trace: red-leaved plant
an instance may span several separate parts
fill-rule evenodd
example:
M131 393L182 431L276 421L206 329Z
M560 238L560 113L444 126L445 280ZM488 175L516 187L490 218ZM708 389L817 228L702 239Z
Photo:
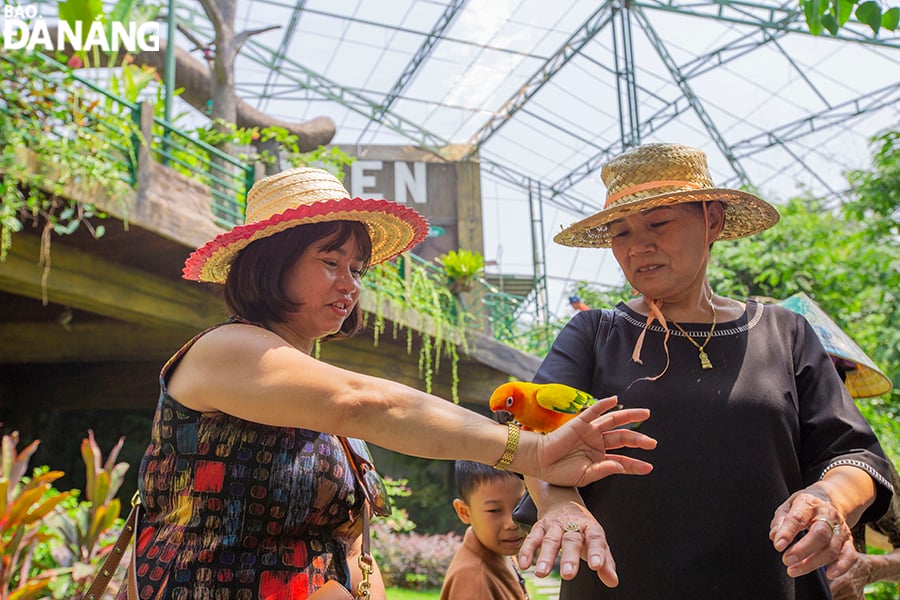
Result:
M48 517L47 525L58 534L62 542L51 550L51 554L59 566L59 570L68 572L70 579L64 589L56 589L57 597L63 591L63 597L79 600L92 582L98 567L112 549L112 543L122 526L119 520L121 509L121 501L115 497L122 484L129 465L123 462L115 463L125 440L121 437L104 462L101 450L95 440L93 431L89 430L81 445L81 453L86 469L85 500L66 511L58 510Z
M17 431L2 437L2 448L0 452L0 600L29 600L43 597L47 588L58 574L52 571L33 573L32 567L35 548L52 537L43 528L44 520L56 507L70 496L71 492L49 494L53 489L52 483L65 474L60 471L37 472L31 477L26 476L30 459L39 446L39 441L35 440L20 452L18 450L19 436Z
M44 467L35 469L31 477L26 477L30 460L41 442L37 439L20 452L18 431L3 436L0 451L0 600L33 600L50 597L80 600L94 578L100 563L111 550L111 543L121 528L120 501L115 497L129 468L127 463L115 463L124 440L119 440L105 461L91 431L80 447L86 470L85 499L77 503L79 491L58 492L52 483L64 475L63 471L53 471Z

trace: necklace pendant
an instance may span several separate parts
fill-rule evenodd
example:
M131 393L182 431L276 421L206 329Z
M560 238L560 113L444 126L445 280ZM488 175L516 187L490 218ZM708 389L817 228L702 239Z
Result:
M699 351L699 357L702 369L705 370L712 369L713 366L706 352L702 348Z

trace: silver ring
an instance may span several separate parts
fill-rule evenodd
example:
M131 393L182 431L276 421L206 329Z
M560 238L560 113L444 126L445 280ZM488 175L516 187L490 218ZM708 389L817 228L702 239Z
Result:
M826 519L822 518L816 518L813 522L820 521L826 524L831 530L833 535L839 535L841 531L841 527L840 523L836 524L832 524L831 522Z
M564 527L564 532L573 532L580 533L581 529L580 525L579 525L573 521L569 521Z

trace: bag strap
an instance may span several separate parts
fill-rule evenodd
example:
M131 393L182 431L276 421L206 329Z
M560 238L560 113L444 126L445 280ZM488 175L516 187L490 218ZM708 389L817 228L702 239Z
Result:
M607 339L612 325L613 315L613 310L605 308L601 310L600 320L595 337L594 350L595 359L601 350Z
M351 470L363 496L363 502L361 510L363 522L362 541L362 546L358 561L358 565L363 574L363 578L358 585L356 592L358 599L369 600L371 583L369 581L370 576L374 573L374 558L370 551L370 507L365 495L364 483L361 478L361 472L355 462L354 455L350 449L348 440L342 436L338 436L348 460L351 464Z
M107 588L122 558L128 547L129 543L134 542L132 546L131 561L126 575L127 593L129 600L138 598L135 566L136 542L135 532L138 524L141 507L139 495L136 493L132 503L132 508L117 539L98 572L94 580L84 596L85 600L100 600Z

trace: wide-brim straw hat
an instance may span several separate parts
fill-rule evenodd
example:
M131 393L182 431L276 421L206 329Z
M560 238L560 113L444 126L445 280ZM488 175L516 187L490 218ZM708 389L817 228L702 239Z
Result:
M846 372L845 384L853 398L863 398L881 396L892 390L892 382L874 363L858 345L805 293L800 292L779 302L784 307L805 317L811 325L828 354L854 363L855 368Z
M657 207L689 202L708 201L721 201L725 207L725 224L717 239L723 240L744 237L767 229L779 221L779 214L772 205L752 194L738 190L715 187L709 172L706 155L699 149L677 144L647 144L635 148L611 160L602 167L601 176L607 188L607 196L603 210L565 228L553 238L555 242L565 246L610 248L609 223L626 216Z
M304 224L338 221L355 221L365 224L369 231L372 244L371 265L386 261L410 249L426 237L429 226L426 219L412 208L386 199L372 199L352 198L340 181L328 171L314 168L293 168L257 181L247 195L245 223L219 235L192 253L186 261L182 274L185 279L208 282L224 283L233 260L239 251L255 241Z

